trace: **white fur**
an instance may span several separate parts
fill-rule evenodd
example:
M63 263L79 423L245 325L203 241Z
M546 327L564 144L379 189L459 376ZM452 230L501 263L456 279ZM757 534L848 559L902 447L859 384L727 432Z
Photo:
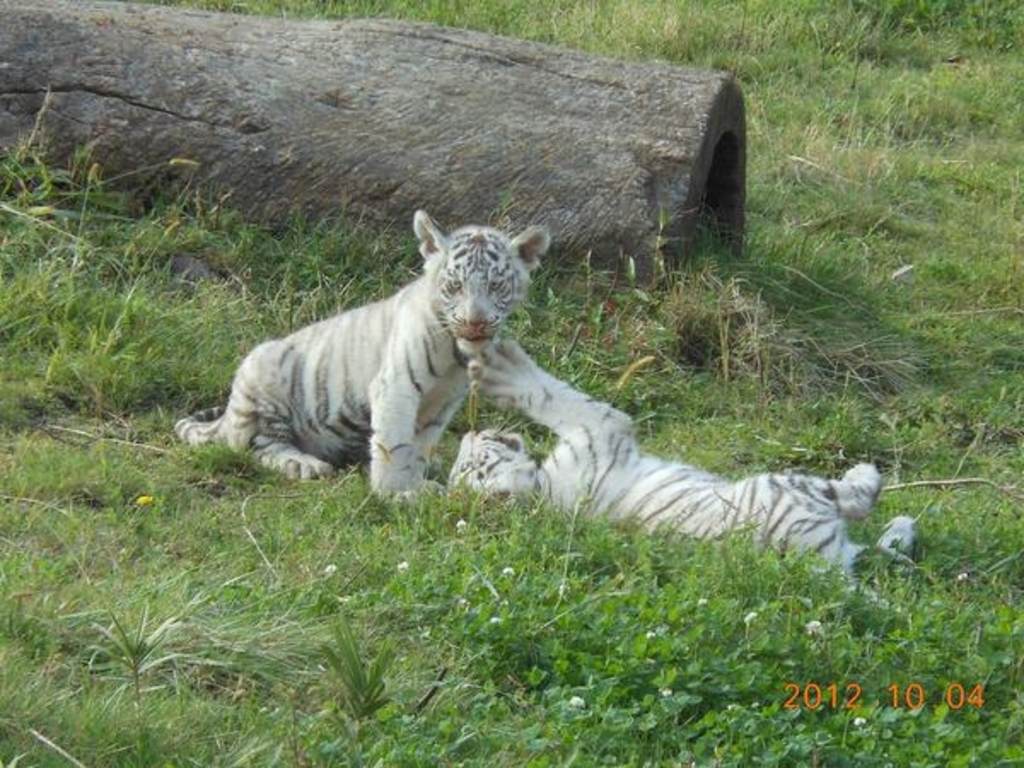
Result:
M636 518L647 528L666 526L697 537L715 537L740 528L752 530L758 541L768 546L812 549L849 571L863 547L848 540L845 520L863 518L870 512L881 488L881 478L874 465L858 464L837 481L808 475L763 474L732 482L694 467L642 454L636 442L631 418L607 404L595 401L541 370L515 342L505 341L494 345L469 364L470 378L501 408L516 408L556 433L560 440L540 466L530 460L520 436L491 430L465 435L449 480L490 492L521 494L538 492L566 511L583 502L591 510L614 518ZM905 549L913 545L914 523L909 517L894 518L878 546L891 546L897 538Z
M176 432L188 444L218 442L241 448L254 447L262 462L293 477L314 478L330 474L337 466L369 459L372 488L383 493L410 493L420 488L431 451L467 392L465 369L467 355L481 352L525 296L531 273L551 242L545 229L532 227L513 239L490 227L469 226L446 235L424 211L417 211L413 224L424 260L424 274L388 298L350 310L254 348L238 367L226 409L203 412L177 422Z

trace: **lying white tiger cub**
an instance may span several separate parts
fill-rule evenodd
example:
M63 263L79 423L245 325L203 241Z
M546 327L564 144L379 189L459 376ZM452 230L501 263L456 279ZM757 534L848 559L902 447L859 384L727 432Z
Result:
M541 370L515 342L503 341L486 350L468 366L470 377L499 407L518 409L557 434L560 441L540 467L529 457L519 434L489 430L464 435L449 483L461 483L489 492L516 494L540 493L565 510L585 501L592 510L617 518L638 518L646 528L668 526L697 537L713 537L738 528L752 527L760 543L814 550L850 572L856 557L864 548L847 539L844 520L862 518L869 513L881 489L881 478L874 465L858 464L839 480L792 474L763 474L737 481L726 480L690 466L640 454L629 417L609 405L590 398ZM876 546L892 554L895 546L910 548L914 538L914 521L906 516L893 519Z
M209 409L177 422L176 433L188 444L218 442L239 448L253 446L262 462L292 477L313 478L329 475L336 466L363 461L369 456L372 488L382 492L414 492L422 485L427 458L467 391L465 360L491 343L491 338L525 296L530 275L551 242L546 229L532 226L514 239L488 227L466 226L446 236L425 212L417 211L413 224L425 262L423 275L387 299L350 310L254 348L242 362L236 374L226 409Z

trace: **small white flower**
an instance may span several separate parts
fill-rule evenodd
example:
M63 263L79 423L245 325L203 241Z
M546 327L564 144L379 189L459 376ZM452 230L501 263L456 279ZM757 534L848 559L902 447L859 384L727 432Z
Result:
M662 698L667 698L672 697L673 693L672 689L668 688L664 688L659 691Z
M578 696L572 696L568 702L568 706L573 709L581 710L586 708L586 702L582 697Z
M813 620L806 623L804 629L807 634L814 636L822 634L823 626L821 622L817 620Z
M743 619L744 624L749 627L758 616L757 612L751 611L746 615Z
M958 574L956 578L956 582L962 582L966 581L970 578L970 574L965 571Z
M705 598L701 598L697 600L696 604L698 607L702 607L708 604L708 600Z
M657 637L657 632L653 631L649 631L646 633L646 637L648 640L653 639Z
M408 561L401 561L397 566L398 572L403 573L407 572L409 569L409 565Z
M458 607L464 609L468 608L470 604L469 600L464 597L459 597L456 603Z
M501 617L495 616L494 616L490 618L489 622L492 624L500 624L502 620Z
M853 722L854 726L859 727L864 726L867 722L866 718L860 717L856 717Z
M510 567L505 567L502 571L502 576L510 578L515 576L515 570Z
M334 564L327 564L323 569L323 574L326 576L330 576L337 572L337 566Z
M468 526L468 523L464 519L460 519L456 522L455 529L456 527L456 532L460 534L464 532Z

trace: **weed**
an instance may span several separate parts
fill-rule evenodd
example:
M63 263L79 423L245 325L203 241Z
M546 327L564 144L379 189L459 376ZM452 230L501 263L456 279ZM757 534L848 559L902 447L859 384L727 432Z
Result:
M105 641L92 647L88 666L91 671L109 675L123 674L127 677L137 708L141 703L144 679L154 673L170 666L179 658L179 654L165 649L169 642L183 625L179 617L170 617L155 627L149 627L149 606L144 606L142 615L134 627L126 626L117 616L110 614L110 626L92 625Z
M332 644L323 647L324 657L337 685L337 702L343 714L358 722L372 716L389 702L385 677L390 673L395 654L389 643L382 643L373 658L367 661L352 630L346 621L339 617L335 622Z

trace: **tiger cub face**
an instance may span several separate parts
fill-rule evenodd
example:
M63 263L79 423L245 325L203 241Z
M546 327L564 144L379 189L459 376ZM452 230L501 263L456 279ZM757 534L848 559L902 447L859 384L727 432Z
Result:
M468 226L446 235L426 213L418 211L414 220L414 227L425 262L425 270L434 282L435 289L432 306L435 316L453 335L462 353L471 356L485 347L499 328L524 299L532 272L549 247L550 235L544 227L530 227L514 238L490 227Z
M522 437L514 433L495 430L485 430L478 432L468 432L463 436L458 454L449 476L449 485L461 485L491 494L507 494L514 495L534 492L538 489L539 477L538 467L528 454Z

